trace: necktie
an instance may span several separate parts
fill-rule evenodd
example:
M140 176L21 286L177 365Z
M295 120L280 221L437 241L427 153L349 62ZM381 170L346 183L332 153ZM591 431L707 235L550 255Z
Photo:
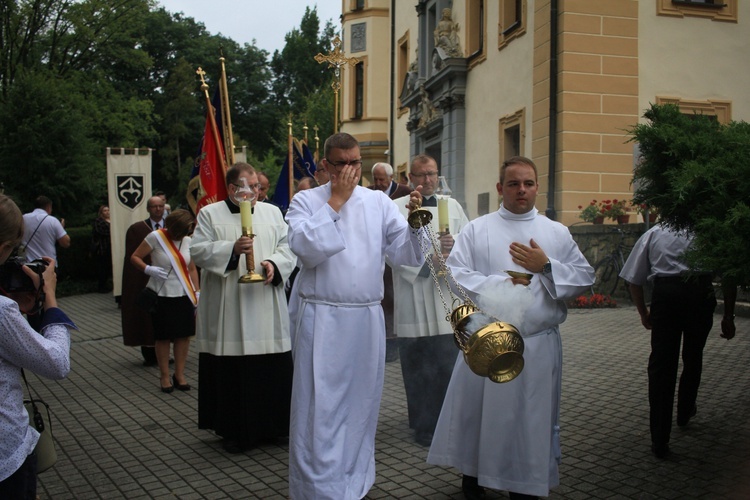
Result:
M155 223L154 226L154 230L156 230L160 229L160 225L159 223Z
M425 207L436 207L437 205L437 199L434 195L429 197L423 197L423 201L422 206Z

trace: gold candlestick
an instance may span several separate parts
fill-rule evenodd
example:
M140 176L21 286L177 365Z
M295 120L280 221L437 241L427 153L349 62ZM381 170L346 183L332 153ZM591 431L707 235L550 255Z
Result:
M255 236L252 229L252 203L255 198L255 193L254 188L250 189L246 178L240 177L241 187L237 188L233 196L239 205L242 231L242 236L254 239ZM238 279L238 283L253 283L266 281L263 276L255 272L254 267L254 247L251 245L250 253L246 254L246 262L247 272Z
M253 283L265 281L265 278L261 275L255 272L254 267L254 247L251 247L249 254L246 254L246 262L247 272L238 279L238 283ZM243 227L243 236L249 237L253 240L255 236L249 228Z

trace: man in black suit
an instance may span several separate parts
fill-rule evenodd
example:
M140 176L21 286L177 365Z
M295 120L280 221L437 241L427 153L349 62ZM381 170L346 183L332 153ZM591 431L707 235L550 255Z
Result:
M159 196L152 196L148 201L146 207L150 217L145 220L136 222L129 227L126 234L126 247L123 267L121 305L123 340L126 346L141 346L141 350L144 360L144 366L157 366L154 345L153 331L149 313L136 305L136 299L140 291L145 287L149 277L131 265L130 258L135 250L150 232L164 227L165 201Z
M396 341L396 337L393 331L393 281L391 268L386 263L384 274L384 297L381 303L384 311L386 331L386 362L395 361L398 357L398 347ZM368 188L382 191L393 200L410 194L411 190L408 186L397 183L393 179L393 167L386 163L380 162L373 165L371 170L373 182Z

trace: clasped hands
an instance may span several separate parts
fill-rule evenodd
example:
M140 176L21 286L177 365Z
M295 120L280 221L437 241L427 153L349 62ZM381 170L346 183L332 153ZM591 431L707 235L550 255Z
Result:
M531 238L529 246L516 242L511 243L509 250L513 262L532 273L541 273L544 266L549 260L542 248ZM531 281L523 278L510 278L514 285L529 285Z

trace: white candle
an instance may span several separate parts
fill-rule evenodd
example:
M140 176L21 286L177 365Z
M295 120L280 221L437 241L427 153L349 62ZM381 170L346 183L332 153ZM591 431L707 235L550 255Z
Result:
M448 198L439 198L437 203L438 209L438 223L440 233L445 233L449 232Z
M241 223L243 231L243 234L252 234L252 202L246 200L240 202L240 207Z

